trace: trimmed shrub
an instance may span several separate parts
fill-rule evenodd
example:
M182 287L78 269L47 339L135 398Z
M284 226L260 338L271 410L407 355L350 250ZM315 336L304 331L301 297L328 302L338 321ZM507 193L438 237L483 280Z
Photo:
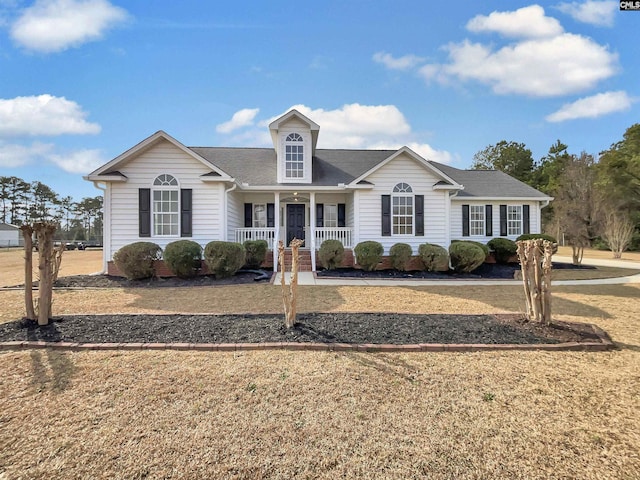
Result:
M508 263L511 258L516 255L517 249L517 244L513 241L509 239L505 238L495 238L490 240L487 245L493 250L495 259L497 263L504 264Z
M332 270L338 267L342 262L344 254L344 248L341 242L338 240L329 239L322 242L318 254L321 265L328 270Z
M426 243L420 245L418 251L420 257L425 266L425 269L430 272L443 271L449 271L449 253L445 248L439 245Z
M390 248L389 253L390 261L393 268L400 271L405 271L410 260L412 256L412 247L405 243L396 243Z
M484 250L475 242L457 241L459 242L452 242L449 248L449 252L452 266L456 272L467 273L474 270L483 264L486 258Z
M216 278L227 278L232 276L245 264L245 252L244 248L241 244L237 243L221 241L212 241L207 244L204 251L204 259L210 271L215 274Z
M489 255L490 254L490 250L488 246L487 245L477 241L469 240L452 240L452 242L450 243L461 242L471 243L481 247L485 254L485 257Z
M157 244L150 242L135 242L124 246L114 253L114 261L118 269L125 275L127 279L136 280L148 278L152 278L155 274L154 261L160 259L162 254L162 250Z
M245 250L246 257L245 261L246 267L254 269L259 268L265 259L268 248L268 243L264 240L248 240L244 242L243 246Z
M356 255L357 263L366 271L373 271L380 262L384 253L384 249L381 243L374 241L366 241L358 244L354 249Z
M196 275L201 267L202 252L202 248L197 242L190 240L180 240L168 243L163 252L163 257L165 264L173 274L181 278L188 278Z
M516 242L519 241L527 240L540 239L547 240L553 243L557 243L557 242L556 238L550 235L546 234L523 234L516 238Z

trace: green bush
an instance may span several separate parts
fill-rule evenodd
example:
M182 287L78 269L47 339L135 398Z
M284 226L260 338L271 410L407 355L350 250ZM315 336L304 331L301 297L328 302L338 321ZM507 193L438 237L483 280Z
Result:
M452 243L460 242L471 243L480 247L484 251L485 255L485 257L489 255L490 254L490 250L488 246L487 245L477 241L469 240L452 240L451 244Z
M516 242L519 241L527 240L540 239L547 240L553 243L557 243L557 242L556 238L550 235L546 234L524 234L517 237Z
M475 242L457 241L459 242L452 242L449 248L449 252L452 266L456 272L468 273L474 270L484 263L486 256L484 250Z
M267 241L263 240L246 240L243 245L246 255L245 263L248 268L256 269L260 267L264 260L268 249L268 245Z
M449 255L446 249L439 245L426 243L420 245L418 251L420 257L425 266L425 269L430 272L441 271L449 271Z
M367 241L359 243L355 248L354 251L356 255L357 262L365 271L373 271L380 262L384 253L384 249L381 243L374 241Z
M490 240L487 245L492 249L494 253L494 257L497 263L505 264L508 263L513 256L516 255L517 249L517 244L513 241L509 239L505 238L495 238Z
M163 256L165 264L173 274L181 278L188 278L196 275L201 267L202 252L202 248L197 242L190 240L179 240L170 243L164 248Z
M328 270L332 270L338 267L342 262L344 254L344 248L342 244L339 240L334 240L330 239L322 242L318 254L321 265Z
M114 255L114 261L118 269L130 280L135 280L149 278L155 276L154 261L161 259L162 250L157 244L150 242L135 242L124 246L117 251Z
M244 248L241 244L237 243L221 241L212 241L207 244L204 251L204 258L210 272L214 273L217 278L225 278L233 276L245 263L245 252Z
M412 256L412 247L405 243L396 243L391 247L389 251L390 261L393 268L400 271L405 271Z

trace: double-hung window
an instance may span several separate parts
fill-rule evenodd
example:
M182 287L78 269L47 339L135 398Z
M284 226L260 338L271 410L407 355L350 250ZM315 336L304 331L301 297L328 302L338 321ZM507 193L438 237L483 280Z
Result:
M507 234L510 236L518 236L522 234L522 205L514 205L516 206L508 205L507 208Z
M325 204L324 207L324 220L323 227L338 227L338 209L337 205L333 204Z
M304 149L302 136L297 133L292 133L286 137L285 144L285 177L289 179L296 178L304 178Z
M470 205L469 210L469 228L471 236L485 236L485 205Z
M263 228L267 227L267 208L266 204L253 204L253 222L252 224L254 228Z
M179 232L179 188L177 178L167 174L162 174L155 179L153 183L152 201L153 209L153 230L154 236L178 236Z
M392 214L392 235L412 235L414 222L414 200L413 191L410 185L403 182L398 184L394 187L391 200Z

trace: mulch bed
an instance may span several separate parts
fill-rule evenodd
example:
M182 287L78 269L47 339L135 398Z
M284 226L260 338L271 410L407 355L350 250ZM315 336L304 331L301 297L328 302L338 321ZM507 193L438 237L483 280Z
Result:
M471 273L457 273L453 271L443 272L412 271L408 272L403 272L395 270L379 270L368 272L360 269L348 268L340 268L333 270L322 270L317 272L317 277L330 278L359 278L382 279L408 278L411 279L447 279L451 280L468 279L514 279L515 272L520 270L520 264L491 264L485 263ZM552 266L555 269L569 269L592 270L597 268L593 266L581 265L576 266L571 264L554 262Z
M31 341L99 343L229 343L299 342L395 344L437 343L444 344L542 344L572 342L599 342L599 338L589 324L557 323L549 327L525 321L519 315L475 315L364 313L307 313L298 315L298 324L290 330L285 329L283 315L96 315L73 315L55 318L48 326L39 327L34 321L24 320L0 324L0 341Z

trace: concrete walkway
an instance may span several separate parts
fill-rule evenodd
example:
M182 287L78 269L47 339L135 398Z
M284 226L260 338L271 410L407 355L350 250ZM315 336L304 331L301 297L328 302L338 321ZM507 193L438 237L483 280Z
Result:
M328 278L316 277L313 272L298 272L298 285L361 286L458 286L479 285L483 286L494 285L522 285L522 280L436 280L414 279L370 279L348 278ZM615 278L586 280L564 280L554 281L552 285L588 285L635 284L640 283L640 274ZM592 259L584 258L582 263L585 265L604 266L634 269L640 270L640 262L633 262L621 260ZM555 256L554 261L561 263L571 263L571 257ZM274 284L280 284L280 272L278 272L274 280ZM285 272L285 280L288 285L290 279L290 274Z

